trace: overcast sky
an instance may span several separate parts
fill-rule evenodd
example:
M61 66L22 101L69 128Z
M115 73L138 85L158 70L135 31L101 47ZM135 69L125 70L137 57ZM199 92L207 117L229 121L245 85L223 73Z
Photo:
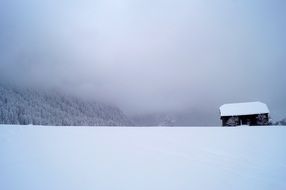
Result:
M218 115L218 106L224 103L235 102L254 101L258 100L267 103L275 120L286 116L286 90L285 86L286 78L286 2L282 0L131 0L14 0L0 0L0 70L1 80L26 85L33 85L50 88L60 88L86 97L109 102L117 105L128 114L189 110L193 109L211 112Z

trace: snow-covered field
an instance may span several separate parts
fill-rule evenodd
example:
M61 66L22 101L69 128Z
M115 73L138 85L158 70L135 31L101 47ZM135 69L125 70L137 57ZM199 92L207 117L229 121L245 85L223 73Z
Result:
M150 128L98 127L94 128L82 127L48 127L22 126L0 126L0 190L7 190L189 190L193 189L204 190L286 190L286 127L242 127L232 128L212 127L198 128L194 127L186 128L158 127Z

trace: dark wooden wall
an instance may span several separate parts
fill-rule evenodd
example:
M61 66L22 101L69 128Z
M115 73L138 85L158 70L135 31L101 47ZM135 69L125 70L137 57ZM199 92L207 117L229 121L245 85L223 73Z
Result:
M268 125L269 123L269 115L267 114L254 114L256 115L251 115L233 116L229 116L221 117L222 122L222 126L231 126L248 125L252 126L263 125Z

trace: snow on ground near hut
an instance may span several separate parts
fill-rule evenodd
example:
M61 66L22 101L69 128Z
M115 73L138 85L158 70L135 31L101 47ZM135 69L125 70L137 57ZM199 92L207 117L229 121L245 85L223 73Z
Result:
M7 190L146 190L188 190L192 189L211 190L252 190L256 189L263 190L286 190L286 127L248 127L226 128L219 127L191 128L166 128L162 127L146 128L118 128L100 127L96 128L78 127L48 127L22 126L0 126L0 189Z

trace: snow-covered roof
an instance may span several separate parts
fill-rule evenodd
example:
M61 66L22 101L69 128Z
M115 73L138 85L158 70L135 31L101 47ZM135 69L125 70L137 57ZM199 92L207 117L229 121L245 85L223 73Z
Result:
M241 103L225 104L220 107L220 110L221 116L234 116L245 115L262 114L269 113L269 109L268 109L267 105L261 102L248 102L244 103Z

